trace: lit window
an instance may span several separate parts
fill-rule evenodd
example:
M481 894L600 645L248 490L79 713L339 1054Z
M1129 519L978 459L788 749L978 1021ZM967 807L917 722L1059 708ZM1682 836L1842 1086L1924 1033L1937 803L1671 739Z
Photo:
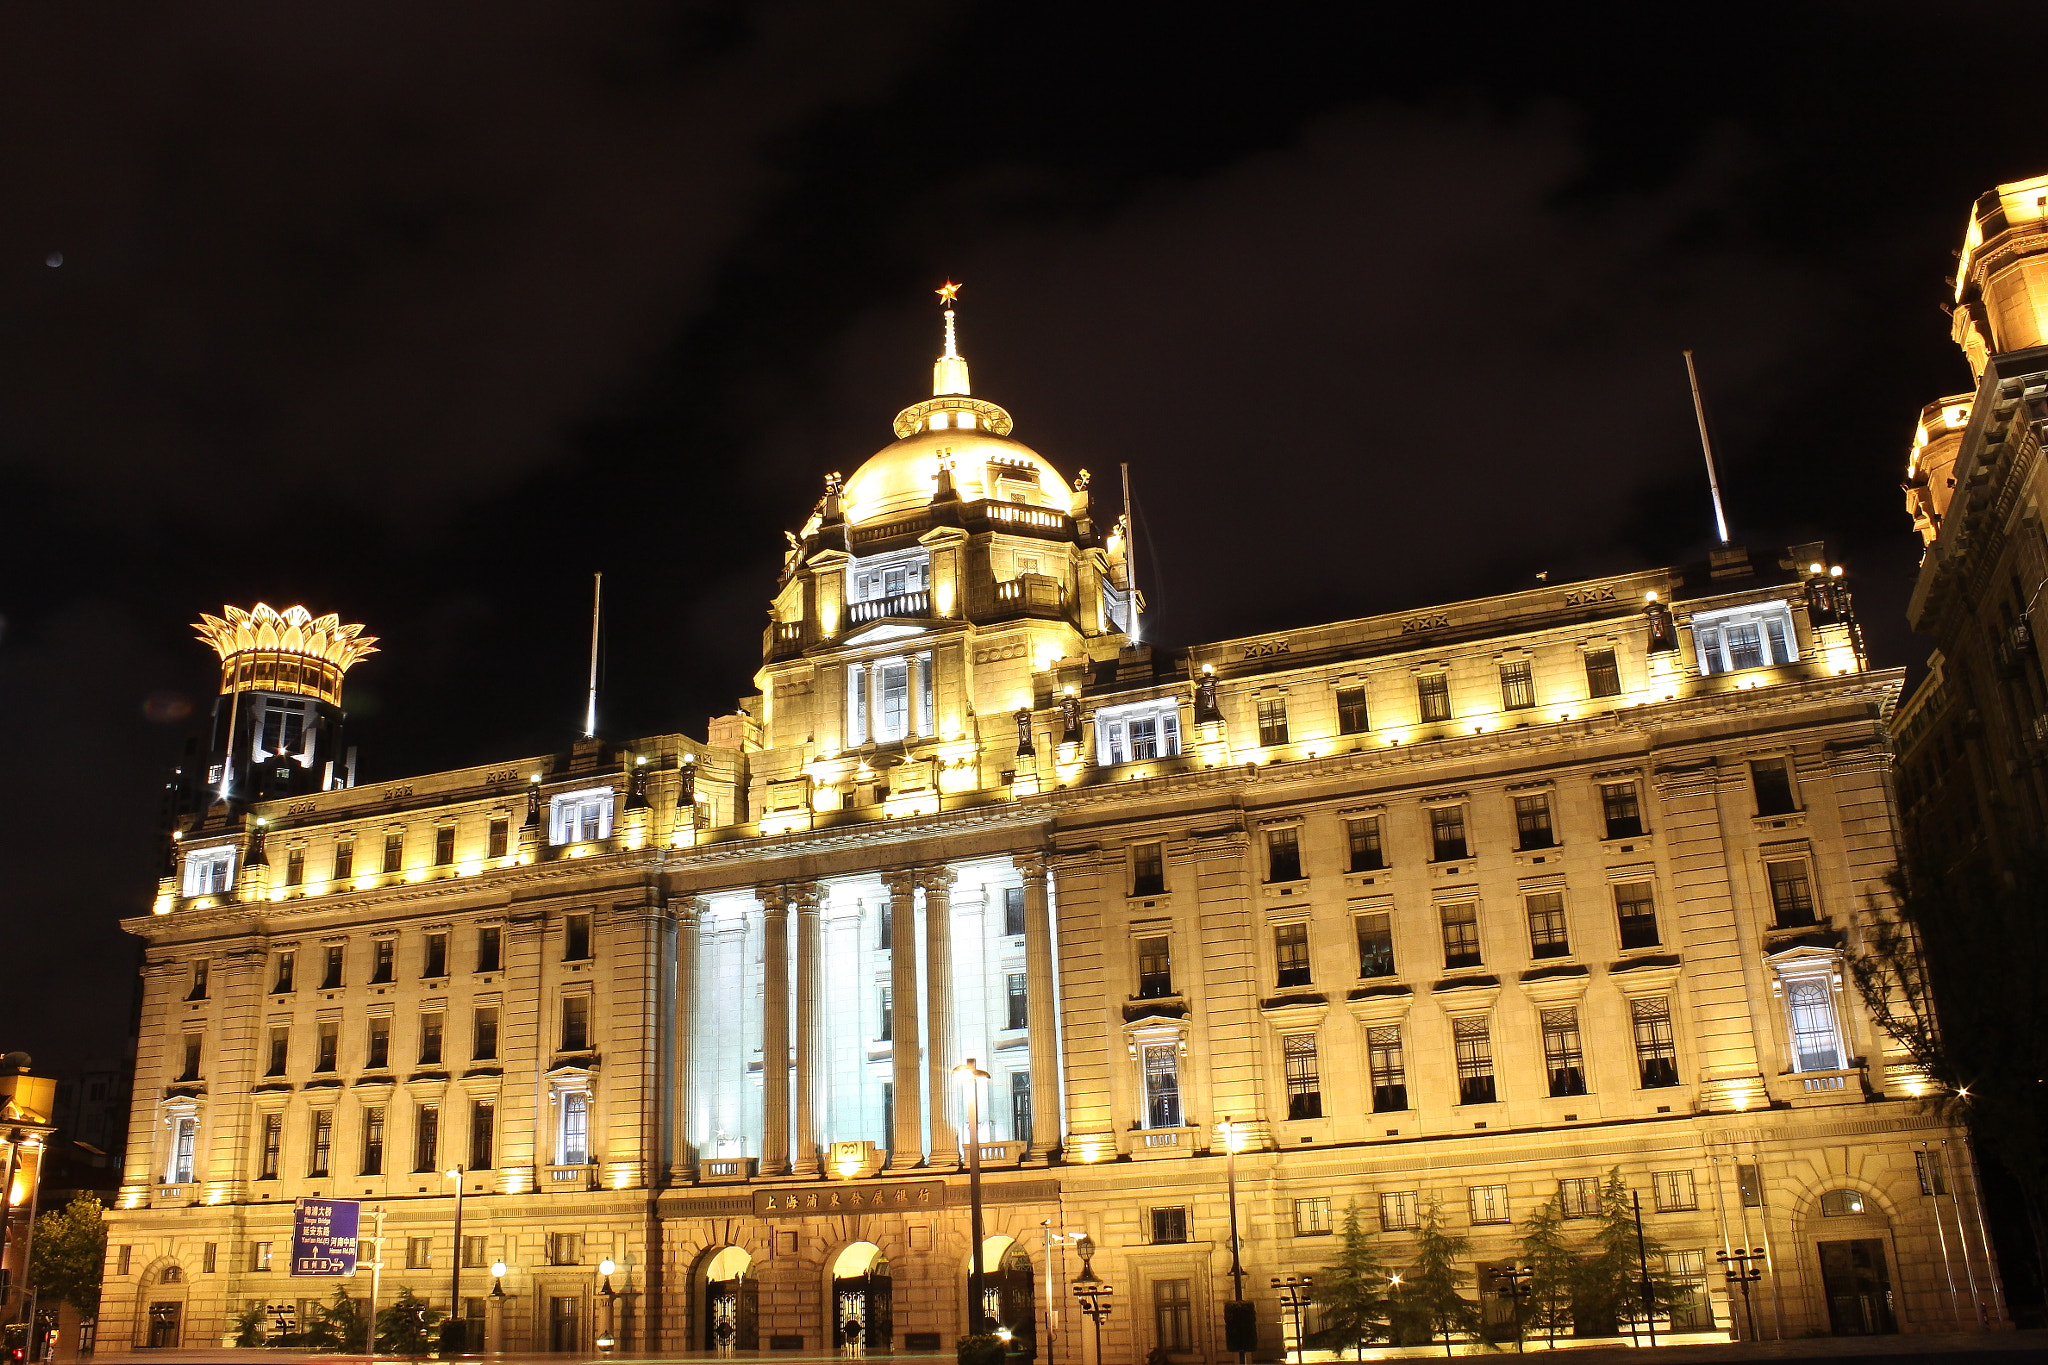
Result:
M1451 719L1451 707L1447 674L1433 673L1417 676L1417 684L1419 715L1422 722L1444 721Z
M1821 1200L1821 1212L1826 1216L1856 1216L1866 1212L1866 1204L1863 1196L1854 1190L1838 1189L1824 1193Z
M857 624L886 615L926 615L926 609L922 602L900 600L908 594L924 594L930 587L929 554L922 547L858 559L847 568L847 580L851 586L851 602L859 604L875 604L852 612L852 620ZM940 421L945 414L934 414L934 422Z
M183 894L188 896L225 894L232 884L235 861L235 850L227 845L191 851L186 855L183 880Z
M1304 923L1277 925L1274 930L1276 969L1276 984L1281 987L1302 986L1311 984L1311 970L1309 956L1308 926Z
M183 1117L175 1120L171 1158L167 1173L167 1182L175 1184L187 1184L193 1182L196 1144L197 1120L191 1117Z
M1824 977L1811 976L1789 979L1785 984L1795 1070L1802 1072L1842 1070L1842 1050L1839 1030L1828 981Z
M868 742L888 743L933 733L932 657L928 652L909 657L896 657L848 666L849 743L857 745Z
M1172 700L1156 700L1149 702L1104 708L1095 714L1097 762L1104 766L1177 756L1181 753L1178 707Z
M1503 709L1520 709L1533 706L1535 701L1533 685L1532 666L1528 660L1507 662L1500 666L1500 676Z
M1344 734L1365 733L1369 728L1366 688L1359 686L1336 689L1339 733Z
M1618 695L1622 690L1618 672L1615 651L1609 650L1587 651L1584 658L1589 698L1601 698Z
M608 839L612 831L614 792L609 787L556 795L550 802L550 844L557 845Z
M1258 699L1256 708L1259 742L1261 746L1283 745L1289 742L1289 730L1285 697L1276 696Z
M1391 915L1386 913L1373 913L1356 916L1356 925L1360 964L1359 975L1362 979L1394 975L1396 971L1391 930Z
M1182 1118L1178 1076L1178 1045L1168 1044L1146 1044L1142 1049L1147 1128L1180 1127Z
M1702 673L1712 675L1795 661L1798 657L1790 610L1784 602L1773 602L1755 606L1695 614L1692 621L1697 656Z

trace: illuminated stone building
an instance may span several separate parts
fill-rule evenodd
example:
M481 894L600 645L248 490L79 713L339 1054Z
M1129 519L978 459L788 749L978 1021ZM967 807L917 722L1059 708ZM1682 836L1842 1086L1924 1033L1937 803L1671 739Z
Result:
M1767 1246L1760 1331L1938 1329L1999 1312L1968 1173L1842 978L1843 932L1895 857L1883 738L1900 675L1868 667L1837 571L1813 545L1178 649L1139 642L1124 528L971 391L948 314L932 395L897 414L894 441L826 491L788 549L753 695L697 739L584 740L562 753L361 786L313 740L264 729L282 678L338 707L341 674L369 645L356 628L263 609L202 628L221 655L228 733L185 821L153 914L128 926L149 941L128 1183L113 1223L103 1342L140 1341L167 1320L201 1343L247 1303L326 1298L333 1285L284 1277L291 1200L316 1193L382 1207L385 1275L467 1315L494 1348L571 1349L610 1331L625 1349L880 1347L944 1350L964 1327L970 1251L963 1064L976 1063L990 1311L1021 1337L1080 1360L1065 1235L1088 1232L1117 1299L1104 1358L1217 1357L1230 1286L1223 1148L1234 1133L1246 1283L1269 1357L1286 1331L1267 1282L1327 1260L1333 1223L1354 1200L1395 1262L1420 1203L1439 1202L1485 1264L1509 1258L1515 1222L1555 1195L1576 1215L1618 1164L1694 1296L1676 1327L1726 1330L1731 1312L1711 1258L1724 1247ZM454 1179L466 1188L465 1244L451 1245Z

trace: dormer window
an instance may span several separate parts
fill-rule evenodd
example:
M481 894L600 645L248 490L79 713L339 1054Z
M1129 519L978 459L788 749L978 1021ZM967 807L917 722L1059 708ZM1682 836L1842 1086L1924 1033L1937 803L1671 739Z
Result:
M856 560L848 571L853 602L872 602L926 590L930 585L928 553L920 547L906 551ZM923 615L921 611L910 614Z
M599 840L610 837L613 825L614 793L609 787L561 794L552 798L550 809L550 843L556 845Z
M1771 602L1748 607L1696 614L1692 620L1696 652L1702 674L1713 675L1791 662L1799 658L1790 610L1784 602Z
M1180 750L1178 704L1172 699L1157 700L1101 709L1095 716L1098 763L1109 766L1130 762L1179 756Z
M186 856L182 888L184 895L191 896L226 893L232 884L235 861L235 851L230 845L190 851Z

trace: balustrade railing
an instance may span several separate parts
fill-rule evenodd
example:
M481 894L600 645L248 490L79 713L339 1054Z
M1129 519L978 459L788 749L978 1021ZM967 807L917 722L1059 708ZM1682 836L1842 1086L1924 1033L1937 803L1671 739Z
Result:
M930 592L927 588L894 594L886 597L854 602L849 607L849 620L856 625L887 617L926 617L930 615Z

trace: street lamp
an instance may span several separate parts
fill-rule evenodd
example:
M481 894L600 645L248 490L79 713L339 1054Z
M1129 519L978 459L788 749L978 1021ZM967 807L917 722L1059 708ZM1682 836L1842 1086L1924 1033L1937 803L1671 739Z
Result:
M1730 1288L1739 1287L1742 1296L1749 1340L1757 1340L1759 1335L1751 1294L1751 1285L1761 1279L1767 1262L1767 1252L1764 1248L1738 1249L1717 1253L1716 1259L1721 1265Z
M970 1272L968 1325L970 1335L983 1335L986 1322L984 1301L983 1217L980 1170L979 1098L980 1082L990 1079L990 1074L979 1069L973 1057L953 1068L953 1072L966 1086L968 1110L968 1153L972 1255Z
M1226 1115L1218 1126L1224 1141L1229 1218L1230 1275L1232 1279L1232 1302L1226 1310L1226 1348L1235 1347L1240 1365L1245 1365L1248 1351L1255 1347L1255 1327L1244 1319L1249 1316L1244 1306L1243 1283L1246 1272L1242 1268L1235 1168L1235 1157L1243 1146L1243 1131Z
M612 1286L610 1277L617 1270L616 1263L608 1257L600 1261L598 1268L603 1280L599 1293L605 1304L605 1324L603 1333L596 1342L601 1352L609 1352L615 1346L615 1334L616 1292Z
M466 1321L463 1315L460 1278L463 1261L462 1219L465 1169L458 1164L442 1173L445 1178L456 1182L453 1227L453 1254L451 1258L451 1306L442 1334L443 1354L452 1354L465 1348Z
M1047 1337L1045 1345L1045 1365L1056 1365L1056 1350L1060 1329L1060 1321L1054 1289L1055 1281L1055 1246L1060 1250L1059 1274L1064 1272L1064 1247L1067 1242L1076 1241L1086 1234L1077 1234L1054 1230L1052 1218L1040 1222L1045 1231L1045 1300L1047 1307Z
M1103 1320L1111 1314L1114 1306L1108 1301L1114 1292L1113 1287L1103 1281L1093 1272L1092 1263L1095 1248L1091 1238L1084 1234L1076 1240L1076 1250L1083 1263L1082 1270L1072 1283L1071 1288L1081 1311L1093 1321L1096 1365L1102 1365L1101 1333Z
M1299 1364L1303 1347L1302 1339L1305 1323L1303 1312L1312 1295L1313 1276L1287 1274L1271 1278L1271 1286L1279 1292L1282 1309L1293 1310L1295 1325L1295 1361Z
M493 1262L490 1268L493 1279L493 1285L490 1297L501 1302L506 1297L502 1288L502 1281L509 1267L501 1259Z
M1530 1292L1530 1282L1533 1277L1533 1271L1525 1267L1508 1266L1494 1271L1495 1290L1502 1297L1508 1298L1512 1301L1517 1338L1517 1354L1523 1353L1524 1348L1522 1325L1523 1321L1523 1302Z

